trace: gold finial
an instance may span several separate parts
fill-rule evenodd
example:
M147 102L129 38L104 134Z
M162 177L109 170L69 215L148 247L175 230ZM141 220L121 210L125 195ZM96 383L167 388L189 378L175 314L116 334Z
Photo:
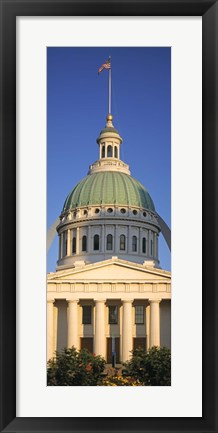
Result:
M112 114L108 114L106 120L108 121L112 121L113 119L113 118Z

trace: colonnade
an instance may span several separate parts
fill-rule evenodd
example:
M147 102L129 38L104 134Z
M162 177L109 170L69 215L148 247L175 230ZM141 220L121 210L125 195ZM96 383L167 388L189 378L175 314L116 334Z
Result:
M78 227L75 229L67 229L59 235L59 260L69 256L95 252L103 253L111 251L115 254L122 253L133 254L156 259L158 258L158 234L150 229L145 232L140 226L138 233L133 230L134 226L128 225L124 230L120 230L120 226L118 224L114 224L114 229L107 233L112 235L113 243L112 250L107 250L107 242L105 234L107 226L102 224L100 232L93 231L91 234L92 227L94 231L96 227L90 225L83 227ZM99 247L96 251L94 244L93 238L96 233L99 237ZM120 248L120 236L121 234L125 236L125 249ZM86 236L86 248L82 249L82 240L83 236ZM136 251L133 250L133 236L136 236ZM75 240L75 250L73 253L73 237ZM143 239L145 239L145 246L143 251Z
M111 158L120 159L120 144L118 143L113 143L111 146L111 143L104 143L104 142L100 144L99 154L99 158L100 160L102 159Z
M133 337L132 332L133 326L132 315L133 299L123 299L121 301L123 306L122 325L121 335L122 343L122 362L127 361L130 357L131 351L133 348ZM106 299L94 299L95 305L94 348L94 354L106 357L106 346L105 323L105 307ZM78 331L78 305L79 299L72 299L68 300L68 318L67 341L68 348L74 346L79 349L80 345ZM150 320L149 333L150 347L155 346L160 346L160 305L161 299L148 299L150 306ZM55 299L47 301L47 360L54 356L54 307Z

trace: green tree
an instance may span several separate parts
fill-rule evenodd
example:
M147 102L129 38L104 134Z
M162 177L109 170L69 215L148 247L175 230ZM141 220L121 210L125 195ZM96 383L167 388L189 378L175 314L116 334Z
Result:
M151 386L171 386L171 353L169 349L165 347L158 348L160 347L155 347L150 348L147 352L143 349L139 348L132 352L132 357L129 361L124 364L127 370L127 375L135 378L135 379L140 381L142 385Z
M96 386L100 378L101 374L104 370L105 364L105 360L100 356L96 356L85 349L78 351L73 347L71 348L65 348L60 352L56 352L56 357L48 361L47 376L47 384L50 386Z

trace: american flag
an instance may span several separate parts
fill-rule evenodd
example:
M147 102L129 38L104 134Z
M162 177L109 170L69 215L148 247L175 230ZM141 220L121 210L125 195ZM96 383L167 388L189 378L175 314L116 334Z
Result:
M111 69L111 65L110 56L107 61L105 63L104 62L100 68L99 67L98 74L99 74L101 73L103 69Z

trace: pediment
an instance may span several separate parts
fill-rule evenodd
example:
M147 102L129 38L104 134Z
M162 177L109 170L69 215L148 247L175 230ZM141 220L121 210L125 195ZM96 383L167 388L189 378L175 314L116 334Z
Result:
M137 264L120 260L117 261L107 260L106 261L89 264L81 267L69 269L62 271L58 271L52 274L49 274L48 279L50 281L54 280L67 281L73 281L77 280L84 281L107 281L109 280L130 282L133 281L161 281L170 282L171 278L171 273L160 269Z

